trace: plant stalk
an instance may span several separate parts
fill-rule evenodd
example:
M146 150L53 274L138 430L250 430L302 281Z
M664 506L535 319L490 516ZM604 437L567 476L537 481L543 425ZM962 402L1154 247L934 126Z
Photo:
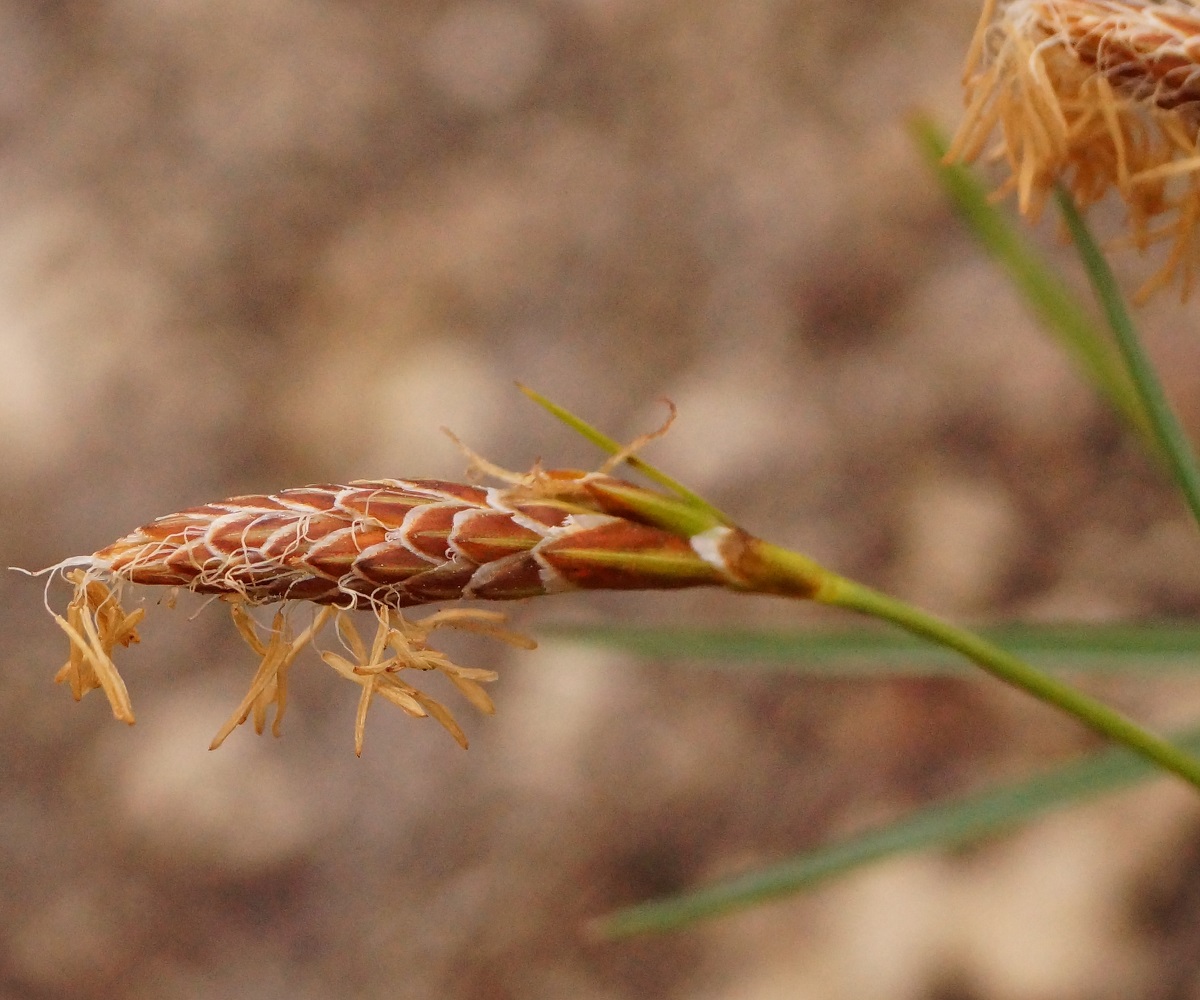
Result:
M902 601L825 569L809 558L769 543L753 540L754 560L741 563L746 589L759 592L808 597L820 603L855 611L897 626L910 633L960 653L991 675L1069 714L1094 731L1134 751L1200 789L1200 760L1146 729L1119 712L1038 669L979 636Z
M904 602L846 578L831 574L814 598L819 602L852 610L889 622L913 634L959 652L994 677L1066 712L1094 731L1131 749L1200 789L1200 761L1173 744L1142 727L1125 715L1032 666L968 630L955 626Z

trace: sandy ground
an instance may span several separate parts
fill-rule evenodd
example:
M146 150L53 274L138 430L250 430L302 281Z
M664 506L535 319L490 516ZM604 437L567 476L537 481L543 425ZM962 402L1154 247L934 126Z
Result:
M453 3L291 0L0 2L0 541L5 563L33 568L97 548L157 514L235 493L349 478L462 474L463 459L437 430L445 424L502 465L595 465L597 455L526 403L510 385L522 379L626 439L658 424L665 395L681 408L676 428L648 454L760 533L960 620L1121 620L1193 613L1200 588L1200 545L1178 501L954 222L902 129L912 108L956 120L959 63L977 12L962 2L758 3L472 0ZM282 741L238 731L217 754L205 750L254 668L219 607L151 608L142 644L122 659L140 721L127 730L95 695L78 707L49 681L66 654L36 582L1 576L0 997L10 998L427 997L982 1000L1200 996L1200 810L1187 792L1164 780L962 852L893 862L821 891L677 935L604 946L581 933L588 916L772 861L941 797L1016 776L1094 744L1071 724L986 680L830 681L633 657L557 642L528 655L460 642L463 660L500 669L497 717L467 720L473 747L465 754L435 728L376 708L362 760L352 754L353 693L312 658L298 666ZM560 596L513 609L522 629L557 622L846 624L782 602L692 591L686 594ZM1161 299L1141 314L1187 423L1200 432L1200 345L1179 303ZM1196 717L1200 686L1176 679L1092 681L1093 690L1163 727ZM1131 286L1144 266L1118 258Z

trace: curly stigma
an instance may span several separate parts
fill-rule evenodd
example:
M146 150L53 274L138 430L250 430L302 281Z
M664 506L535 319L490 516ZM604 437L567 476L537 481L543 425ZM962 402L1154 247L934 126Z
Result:
M1139 293L1141 297L1177 279L1187 295L1196 253L1192 233L1200 214L1200 11L1176 0L1153 3L1135 0L987 0L969 52L964 76L967 110L947 158L971 161L982 154L997 129L1001 138L989 156L1006 162L1010 175L998 194L1016 192L1020 211L1036 219L1055 183L1063 183L1083 208L1115 189L1127 207L1131 242L1142 251L1157 243L1167 244L1166 260Z
M499 489L430 480L383 480L310 486L269 495L241 496L163 516L89 556L69 559L53 568L75 588L65 617L54 616L70 640L70 657L57 676L78 699L94 687L103 689L118 720L135 721L128 694L112 658L115 648L135 643L144 608L126 614L119 598L128 585L164 586L217 596L229 603L235 628L260 661L245 697L213 740L213 749L250 718L261 734L273 709L272 731L277 735L287 704L287 675L297 656L332 626L336 649L318 649L325 663L360 688L354 745L361 754L366 713L376 695L414 717L432 717L465 748L467 737L446 706L408 682L405 671L438 672L476 709L489 714L494 708L481 684L497 679L494 671L461 667L427 644L431 633L444 628L467 629L528 649L535 643L504 628L500 613L464 608L442 610L416 621L404 617L400 609L443 602L512 600L578 589L656 589L739 584L710 549L638 515L636 500L657 495L602 473L535 472ZM372 611L377 631L369 643L357 632L350 611ZM249 608L278 603L269 627L257 623ZM295 633L293 623L305 605L313 609L310 620Z

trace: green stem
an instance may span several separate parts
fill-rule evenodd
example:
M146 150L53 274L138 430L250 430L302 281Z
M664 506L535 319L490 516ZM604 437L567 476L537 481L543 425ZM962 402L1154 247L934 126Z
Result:
M1069 194L1060 187L1055 191L1059 206L1088 274L1094 291L1103 309L1144 411L1148 417L1153 438L1165 459L1196 521L1200 524L1200 474L1189 442L1168 403L1162 385L1137 333L1110 268Z
M845 578L830 574L814 598L820 602L857 611L892 623L907 631L959 652L994 676L1073 716L1088 727L1127 747L1200 788L1200 761L1164 739L1146 730L1124 715L1024 662L969 631L952 625L901 601Z

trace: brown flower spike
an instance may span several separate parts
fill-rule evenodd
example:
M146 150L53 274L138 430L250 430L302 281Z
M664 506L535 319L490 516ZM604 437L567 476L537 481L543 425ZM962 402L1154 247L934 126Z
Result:
M143 609L125 613L119 592L128 584L162 586L218 596L228 602L238 631L261 660L246 697L213 741L214 748L250 716L261 733L273 704L276 736L286 707L286 678L293 659L333 621L342 651L321 651L326 664L361 687L355 749L361 752L366 710L376 694L415 717L433 716L465 748L466 736L445 707L401 678L404 670L440 671L475 708L491 713L493 704L479 684L496 679L492 671L459 667L426 644L430 633L441 627L466 628L529 648L534 643L502 628L503 615L468 609L441 610L417 622L404 619L399 609L440 602L517 599L577 589L654 589L737 584L710 539L689 539L639 519L622 497L654 494L604 474L538 470L506 487L490 488L433 480L384 480L310 486L269 495L241 496L163 516L88 557L71 558L53 568L76 588L65 617L54 616L70 639L70 657L55 679L69 683L76 699L95 687L103 689L118 720L135 721L127 693L111 656L116 647L135 643ZM378 626L369 646L358 633L347 611L373 611ZM280 603L269 628L258 626L247 608ZM316 605L312 620L295 635L291 629L298 605Z
M1192 231L1200 217L1200 10L1176 0L1155 3L1126 0L987 0L967 60L964 79L967 111L947 158L970 161L981 155L997 128L1001 139L990 155L1007 163L1011 175L998 193L1016 192L1020 211L1036 219L1053 185L1061 181L1084 208L1114 189L1127 205L1131 242L1142 251L1159 242L1167 244L1166 260L1138 294L1142 298L1175 279L1188 294L1196 250Z

